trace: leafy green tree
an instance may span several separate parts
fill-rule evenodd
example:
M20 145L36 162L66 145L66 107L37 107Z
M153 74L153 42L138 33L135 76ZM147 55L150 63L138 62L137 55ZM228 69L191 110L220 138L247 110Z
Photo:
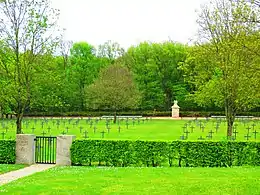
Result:
M38 64L37 72L36 70L35 75L31 87L31 92L32 92L29 112L38 111L45 112L49 113L66 111L67 107L70 107L70 102L68 96L72 94L73 89L70 85L66 78L67 78L66 73L64 69L64 61L62 57L55 57L51 55L46 55L42 57L42 60Z
M164 108L165 110L169 110L174 99L178 97L181 104L183 104L185 97L188 93L187 88L183 80L182 74L182 70L178 69L179 65L185 61L187 53L186 50L186 46L181 44L171 42L157 43L152 43L144 42L135 47L130 47L122 60L134 73L135 79L138 85L139 90L142 92L143 96L141 107L145 109Z
M187 60L187 64L184 67L188 80L194 84L196 90L194 96L195 101L201 105L214 104L225 109L227 122L227 136L232 136L232 129L237 111L244 111L259 106L260 92L260 72L259 68L260 60L258 53L260 48L259 35L259 25L253 21L258 20L260 16L259 8L252 4L242 0L233 1L229 0L216 0L212 5L203 7L198 22L200 26L199 36L200 40L199 46L193 47Z
M123 109L130 108L135 108L138 104L140 95L135 85L132 74L127 68L122 66L118 64L114 64L105 68L101 71L100 76L95 82L86 89L86 95L89 108L100 109L109 109L114 111L114 124L116 121L116 115L118 111Z
M72 82L76 82L77 84L77 91L79 91L75 93L75 100L78 99L79 103L79 109L84 111L85 107L85 87L86 87L93 83L94 79L97 77L100 70L104 65L100 59L96 57L96 51L94 47L85 42L80 42L78 43L74 43L71 49L71 58L70 56L71 63L71 67L70 69L72 77Z
M59 36L54 36L52 33L54 29L57 29L56 22L60 11L51 8L48 0L36 0L32 1L28 0L5 0L0 3L0 35L4 45L1 53L4 53L6 49L11 52L8 58L1 62L2 64L1 69L1 73L5 80L4 84L2 84L1 92L2 96L5 96L5 100L12 109L16 112L17 120L16 122L18 134L22 132L22 123L21 123L25 109L30 105L31 93L31 85L37 65L43 54L47 53L51 53L53 49L57 44ZM1 59L6 58L1 56Z

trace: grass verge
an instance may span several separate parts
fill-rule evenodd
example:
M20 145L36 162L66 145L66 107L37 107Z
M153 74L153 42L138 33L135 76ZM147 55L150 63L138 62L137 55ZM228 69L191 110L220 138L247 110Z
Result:
M25 166L26 168L26 165L22 165L10 164L0 164L0 174L2 174L12 171L24 168Z
M1 194L92 194L138 194L142 195L159 194L181 195L188 194L206 194L217 195L221 194L240 195L256 195L260 194L260 167L255 167L215 168L113 168L77 167L55 167L55 168L23 178L0 187Z

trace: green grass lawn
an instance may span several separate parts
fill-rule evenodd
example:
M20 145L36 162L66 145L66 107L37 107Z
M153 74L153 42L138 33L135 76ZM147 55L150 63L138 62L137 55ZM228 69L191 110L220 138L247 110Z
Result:
M21 165L11 164L0 164L0 174L1 174L12 171L20 169L25 167L25 165Z
M89 194L93 195L98 194L137 194L144 195L157 194L184 195L197 194L201 195L205 194L216 195L222 194L247 195L260 195L260 167L218 168L117 168L73 167L56 167L45 172L37 173L31 176L23 178L0 187L0 194Z
M201 135L204 139L208 139L209 131L212 130L212 140L223 140L226 136L226 123L224 120L219 124L216 120L210 119L209 121L203 120L154 120L156 119L148 120L135 120L133 125L133 119L129 120L127 129L126 120L120 122L120 134L119 131L119 125L111 122L109 126L111 128L108 133L105 119L97 122L93 118L90 122L88 119L59 119L49 119L45 120L41 119L23 119L23 132L31 134L42 135L43 131L48 136L52 135L53 136L59 135L63 132L67 134L74 135L79 139L84 137L84 132L87 131L89 139L102 139L101 131L105 131L104 138L109 139L154 140L179 140L182 135L187 136L182 132L186 129L190 132L188 135L188 140L197 140ZM247 129L249 126L249 140L254 141L260 141L260 120L254 120L246 121L248 120L239 121L236 122L237 140L245 140L244 136L248 133ZM0 139L5 138L15 138L15 120L2 120L0 123ZM255 134L253 134L253 130L259 131L255 138ZM218 124L219 128L216 131L216 126ZM187 125L186 128L183 126Z

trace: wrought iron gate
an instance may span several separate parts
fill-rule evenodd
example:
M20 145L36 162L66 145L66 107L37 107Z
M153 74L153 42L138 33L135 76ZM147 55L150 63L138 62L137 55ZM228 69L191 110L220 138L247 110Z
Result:
M55 164L56 162L56 142L57 138L55 137L36 136L35 143L35 162L41 164Z

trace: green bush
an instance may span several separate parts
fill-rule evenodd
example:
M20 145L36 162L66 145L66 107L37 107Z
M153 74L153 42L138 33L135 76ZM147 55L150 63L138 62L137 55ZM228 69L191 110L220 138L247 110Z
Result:
M72 145L71 150L71 159L73 165L88 165L123 166L154 166L152 167L161 166L199 167L224 167L248 165L253 166L260 166L260 142L236 142L218 141L220 142L202 141L193 142L187 141L175 141L171 142L155 141L127 141L119 140L121 141L97 140L75 140Z
M14 164L15 162L15 156L16 158L15 151L15 144L16 144L15 140L0 140L0 164Z
M114 116L113 115L115 114L111 111L87 111L83 112L84 111L80 112L37 112L25 113L25 116L43 116L41 117L48 116L52 116L67 117L65 116L72 117L76 117L80 116L85 117L100 117L106 115ZM151 117L155 116L160 117L170 117L172 113L171 112L171 111L126 111L122 112L118 112L118 115L125 116L136 116ZM225 116L225 112L223 111L182 111L181 109L180 113L180 117L201 117L220 116ZM260 116L260 112L240 112L242 113L237 113L237 116L254 116L258 117Z

